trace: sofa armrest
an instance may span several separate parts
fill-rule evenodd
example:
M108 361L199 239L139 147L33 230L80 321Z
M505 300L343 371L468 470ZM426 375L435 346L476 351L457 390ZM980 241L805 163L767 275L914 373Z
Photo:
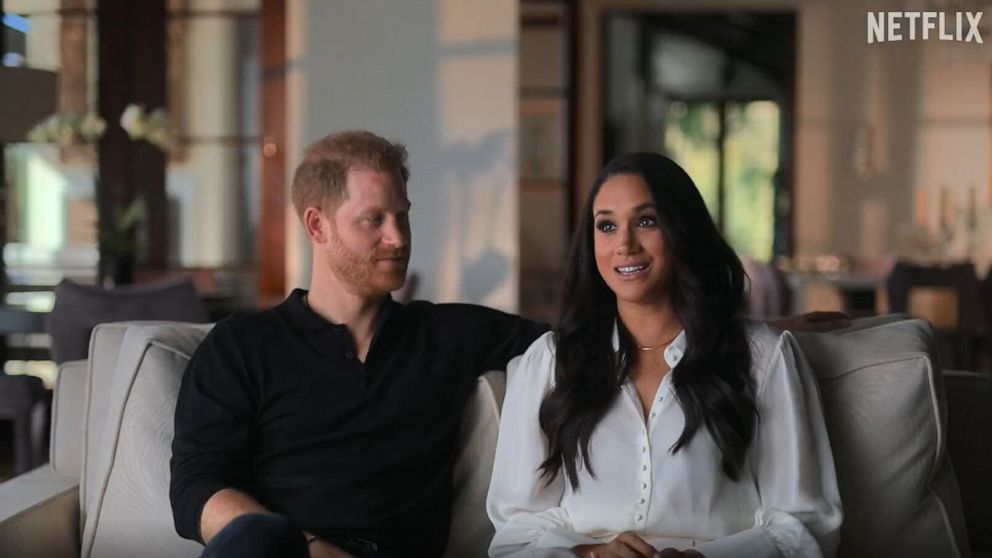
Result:
M55 472L48 464L0 484L0 556L16 556L22 558L67 558L79 556L78 489L78 480Z

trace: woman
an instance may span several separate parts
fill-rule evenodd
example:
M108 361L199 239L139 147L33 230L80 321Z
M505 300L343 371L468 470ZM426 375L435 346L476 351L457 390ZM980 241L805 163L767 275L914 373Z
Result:
M671 556L830 557L836 549L842 516L833 463L815 384L788 333L779 335L742 319L745 286L742 264L716 228L694 183L678 165L660 154L636 153L617 157L606 166L590 193L573 243L557 329L537 340L526 352L508 386L487 507L496 529L490 556L532 556L575 555L594 558Z

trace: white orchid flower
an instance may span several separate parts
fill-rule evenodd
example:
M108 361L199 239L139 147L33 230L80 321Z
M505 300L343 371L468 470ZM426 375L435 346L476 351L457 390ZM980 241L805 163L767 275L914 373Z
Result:
M120 125L132 139L141 139L145 137L147 133L147 124L143 105L132 103L126 107L121 116Z
M48 132L47 128L44 122L37 124L28 132L27 137L28 141L38 143L47 143L51 141Z
M106 128L106 121L94 113L87 113L83 118L79 125L79 132L85 141L92 141L97 139L102 136Z
M27 134L28 141L42 143L57 142L64 147L80 141L91 142L100 138L106 130L107 122L97 114L68 111L51 115L34 126ZM133 103L127 106L120 117L120 125L132 140L143 139L164 150L171 148L172 141L169 114L163 107L146 114L144 105Z
M168 112L163 108L157 108L150 113L146 121L146 140L164 150L168 149L171 145L172 141L169 118Z
M146 140L150 143L163 150L166 150L170 148L172 142L171 135L168 130L158 129L152 131L146 136Z
M59 112L48 117L43 124L50 142L59 138L59 134L62 127L63 116Z
M60 127L56 136L57 143L62 146L65 147L73 144L76 138L76 130L68 123L63 123Z

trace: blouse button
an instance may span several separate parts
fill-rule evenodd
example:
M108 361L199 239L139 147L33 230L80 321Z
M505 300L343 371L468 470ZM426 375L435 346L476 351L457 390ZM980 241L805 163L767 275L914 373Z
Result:
M648 468L646 464L645 464L643 465L642 466L642 471L647 471L647 467Z
M354 353L350 351L346 353L345 356L348 359L353 359L355 355L354 354Z
M643 520L643 516L642 514L638 514L637 519L637 521L641 521Z
M642 483L642 489L647 489L647 483L645 482L646 483Z
M645 504L646 500L643 498L642 497L639 501L639 502L641 505Z
M651 417L652 419L656 417L656 412L652 412L650 415L650 419Z
M647 448L645 447L647 446L642 446L642 453L645 453Z

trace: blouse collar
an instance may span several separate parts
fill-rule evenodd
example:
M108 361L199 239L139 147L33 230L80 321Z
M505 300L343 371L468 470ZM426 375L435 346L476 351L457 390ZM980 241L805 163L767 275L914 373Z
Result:
M669 345L664 352L664 358L669 367L673 369L679 364L685 352L687 338L684 328ZM614 351L619 351L619 332L617 323L615 319L614 323L612 337L612 343Z

